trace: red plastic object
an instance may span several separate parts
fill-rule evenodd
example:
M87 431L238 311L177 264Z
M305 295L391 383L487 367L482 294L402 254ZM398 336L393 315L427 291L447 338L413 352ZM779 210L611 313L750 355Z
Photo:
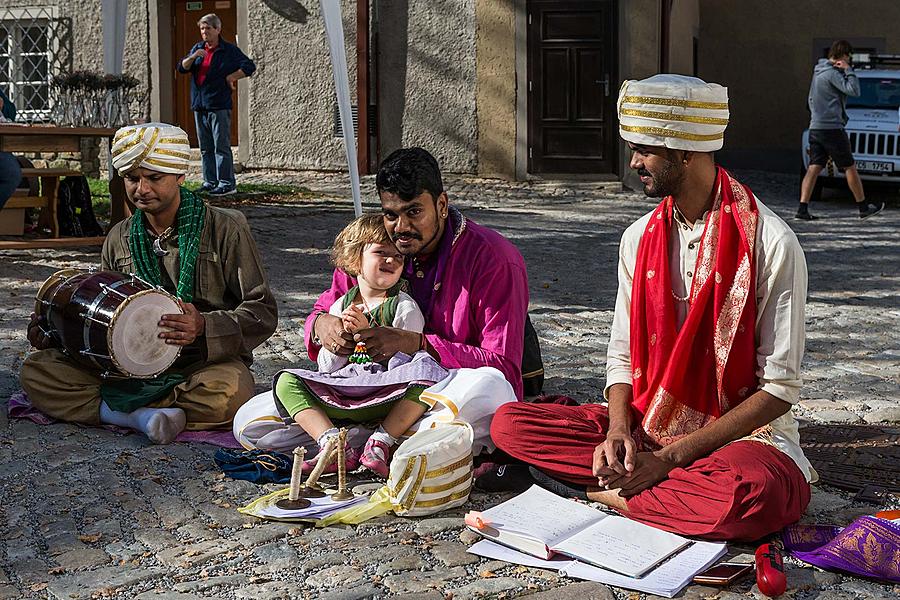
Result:
M769 597L774 598L784 593L786 589L786 578L780 548L775 544L768 543L760 546L755 552L757 585L761 593Z

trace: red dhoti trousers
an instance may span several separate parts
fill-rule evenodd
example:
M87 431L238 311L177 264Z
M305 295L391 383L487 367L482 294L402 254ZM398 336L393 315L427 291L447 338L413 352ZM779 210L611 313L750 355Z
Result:
M626 516L675 533L713 540L756 540L799 520L810 500L810 488L803 474L791 458L771 445L755 441L738 441L725 446L683 468L673 469L665 480L627 500ZM599 405L565 406L553 404L508 403L499 408L492 421L491 435L498 448L559 480L596 487L599 481L592 473L593 452L604 441L609 425L607 407Z

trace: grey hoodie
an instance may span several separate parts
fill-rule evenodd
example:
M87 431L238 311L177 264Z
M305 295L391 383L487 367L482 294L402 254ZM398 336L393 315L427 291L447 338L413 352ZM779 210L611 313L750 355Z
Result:
M810 129L843 129L848 120L845 108L847 96L855 97L860 95L860 86L858 77L849 67L845 72L834 66L826 59L820 59L815 66L809 93L808 103L811 114Z

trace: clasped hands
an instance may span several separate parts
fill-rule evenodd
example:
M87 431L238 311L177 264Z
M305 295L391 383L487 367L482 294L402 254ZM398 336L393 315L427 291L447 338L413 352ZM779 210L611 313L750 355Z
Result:
M611 431L604 442L595 448L592 467L594 475L598 477L600 487L610 490L618 489L619 496L629 498L665 479L676 465L667 459L662 451L652 452L639 452L631 435L627 432Z
M345 356L353 352L357 342L365 343L367 352L374 361L381 362L390 358L400 351L412 355L420 348L420 334L392 327L371 327L367 318L359 307L351 305L339 317L324 313L319 314L315 322L315 332L323 347L335 354Z

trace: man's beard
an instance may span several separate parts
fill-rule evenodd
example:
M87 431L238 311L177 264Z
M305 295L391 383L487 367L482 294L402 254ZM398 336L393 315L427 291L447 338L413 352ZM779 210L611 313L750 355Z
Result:
M651 176L652 188L645 184L644 191L646 196L654 198L663 198L677 193L685 177L685 170L679 163L672 161L666 161L665 165L660 172L654 175L645 169L640 169L636 172L641 176Z

